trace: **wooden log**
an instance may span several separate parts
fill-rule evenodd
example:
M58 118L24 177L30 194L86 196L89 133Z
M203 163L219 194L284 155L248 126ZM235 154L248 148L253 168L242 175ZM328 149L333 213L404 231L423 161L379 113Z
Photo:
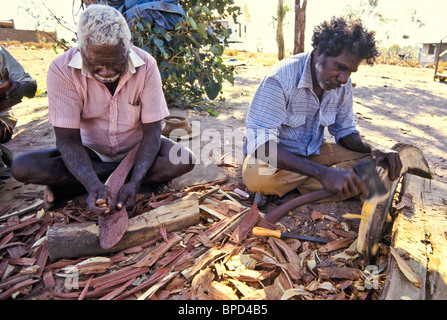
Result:
M393 181L390 180L388 175L389 169L387 166L382 164L378 169L379 173L385 185L389 191L388 197L379 203L375 204L373 209L368 216L361 220L359 230L363 230L358 234L357 250L362 256L362 258L366 265L371 264L383 234L383 227L391 207L400 178ZM431 179L430 167L421 150L411 145L399 143L392 147L392 150L399 152L400 157L403 166L400 175L401 178L407 173L411 173ZM365 205L372 205L366 202Z
M99 232L98 225L94 223L75 223L62 226L54 226L49 228L47 234L47 241L49 256L52 262L64 258L77 258L116 252L135 246L151 239L159 234L159 225L164 224L167 232L175 231L191 225L199 223L200 219L198 196L195 193L190 195L176 200L170 203L137 216L129 220L128 228L121 239L114 247L107 249L101 247L99 241Z
M396 254L390 255L388 265L386 281L380 299L393 300L403 299L424 300L447 300L447 240L446 236L447 224L447 212L446 208L447 196L447 184L410 174L406 174L402 183L401 193L403 201L398 215L393 225L391 246L404 259L407 266L414 274L411 278L411 272L402 271L402 267L397 263ZM421 281L414 281L414 275Z

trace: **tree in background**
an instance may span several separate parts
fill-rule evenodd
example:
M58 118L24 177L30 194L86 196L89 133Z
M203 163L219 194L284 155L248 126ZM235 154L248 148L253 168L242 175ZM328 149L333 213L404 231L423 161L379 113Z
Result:
M283 0L278 0L277 15L277 21L276 40L278 48L278 60L280 60L284 59L285 55L285 50L284 35L283 31L284 17L286 12Z
M240 11L239 7L235 6L233 0L212 0L204 2L197 0L184 0L179 2L186 13L183 19L176 25L174 30L169 30L150 22L144 18L140 18L130 21L134 44L150 53L157 61L163 82L164 91L168 104L180 107L200 107L204 96L211 100L216 99L221 92L223 81L226 80L233 84L234 67L225 65L221 57L231 32L221 23L227 19L233 19L236 23L236 18ZM215 115L215 111L211 108L207 108L209 112Z
M278 50L278 60L280 60L284 59L285 55L285 51L284 30L284 23L286 14L290 11L290 9L288 5L284 4L284 0L278 0L277 12L277 16L273 16L273 23L276 23L276 39Z
M297 54L303 52L304 52L305 38L306 13L307 0L303 0L302 5L300 0L295 0L295 17L294 40L294 47L293 54Z

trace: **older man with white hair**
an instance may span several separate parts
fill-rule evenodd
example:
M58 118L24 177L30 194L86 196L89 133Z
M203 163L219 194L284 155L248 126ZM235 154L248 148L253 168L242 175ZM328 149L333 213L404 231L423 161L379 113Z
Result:
M12 165L13 177L22 182L46 185L45 200L47 207L51 205L60 194L80 188L88 192L87 204L90 211L101 216L125 205L129 209L134 206L136 194L142 183L152 186L166 182L193 169L193 156L190 151L175 146L179 153L187 151L190 163L173 164L169 159L169 153L176 143L161 136L162 121L169 113L162 89L161 78L154 58L146 52L132 45L130 31L126 21L116 9L105 5L90 5L81 15L77 30L78 45L54 59L50 65L47 77L47 85L49 105L49 120L54 128L56 139L56 148L52 148L28 152L17 157ZM134 166L128 179L121 189L115 203L111 200L109 187L103 183L133 147L139 144Z

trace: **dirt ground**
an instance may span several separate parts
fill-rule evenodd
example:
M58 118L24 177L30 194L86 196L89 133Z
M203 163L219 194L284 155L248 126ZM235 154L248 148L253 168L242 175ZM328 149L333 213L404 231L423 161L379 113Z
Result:
M352 75L354 85L354 107L355 117L362 135L371 143L387 147L391 147L398 142L411 144L420 148L428 160L435 179L447 183L447 164L445 156L447 133L447 84L433 80L433 69L414 68L386 65L367 66L361 65L358 72ZM211 157L214 161L236 164L235 168L227 167L228 174L236 180L240 179L240 165L242 161L242 147L245 119L251 100L260 81L270 66L275 62L275 58L270 57L259 59L252 55L237 57L235 84L226 83L223 90L224 101L217 101L211 106L220 113L215 117L204 111L171 109L172 114L184 114L192 121L199 121L202 133L207 132L201 138L201 160L207 158L210 149L215 150ZM34 99L26 99L14 108L14 114L19 120L12 140L5 145L16 155L29 151L54 145L54 133L47 120L46 71L55 54L52 49L36 49L17 46L9 46L8 50L38 82L38 93ZM221 146L230 144L233 148L226 149ZM216 144L222 147L219 154L219 149Z

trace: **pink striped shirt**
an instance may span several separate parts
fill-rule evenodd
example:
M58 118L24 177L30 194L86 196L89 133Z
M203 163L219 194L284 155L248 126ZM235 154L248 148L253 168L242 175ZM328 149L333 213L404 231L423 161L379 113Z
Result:
M121 78L113 96L103 83L95 79L83 65L81 55L77 47L75 47L55 58L50 65L47 76L47 86L49 105L49 122L56 127L80 129L83 144L100 154L108 156L114 156L128 152L137 143L142 140L142 123L149 123L161 120L169 114L162 88L160 75L155 59L145 51L133 46L130 54L128 68Z

